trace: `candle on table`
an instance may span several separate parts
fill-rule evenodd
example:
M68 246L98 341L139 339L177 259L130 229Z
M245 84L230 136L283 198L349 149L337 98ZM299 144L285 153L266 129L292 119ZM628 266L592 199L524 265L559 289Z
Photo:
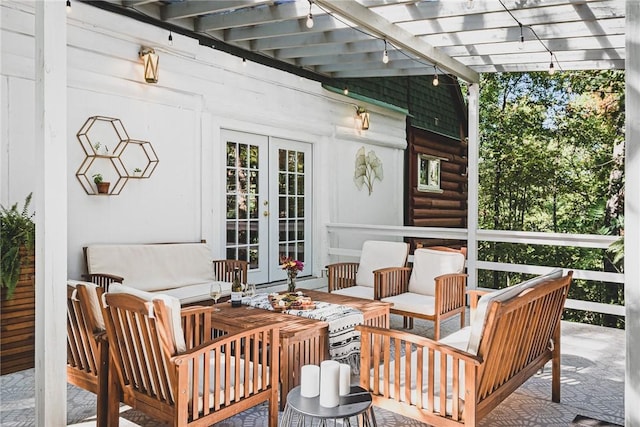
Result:
M310 398L318 396L320 392L320 367L316 365L304 365L301 369L301 396Z
M349 394L350 390L351 382L351 370L350 365L346 364L340 364L339 369L339 395L342 396Z
M320 377L320 393L319 402L321 406L331 408L339 405L339 388L340 364L335 361L329 360L321 362Z

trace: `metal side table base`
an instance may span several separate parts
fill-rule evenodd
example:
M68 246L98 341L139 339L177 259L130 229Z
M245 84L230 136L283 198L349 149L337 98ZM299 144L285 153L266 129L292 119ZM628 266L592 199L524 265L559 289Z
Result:
M282 427L318 427L339 426L352 427L352 418L355 418L355 426L370 427L377 427L372 404L372 395L360 386L352 386L349 394L340 398L340 404L333 408L327 408L319 405L319 397L311 398L301 397L299 386L291 390L287 396L287 401L281 422Z

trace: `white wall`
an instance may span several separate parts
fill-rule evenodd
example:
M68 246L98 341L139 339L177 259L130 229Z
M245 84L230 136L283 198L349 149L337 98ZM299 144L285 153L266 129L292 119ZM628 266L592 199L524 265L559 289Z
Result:
M83 271L82 246L94 243L125 243L208 240L214 256L224 256L220 226L224 219L223 176L224 147L220 140L220 130L226 128L313 143L314 165L314 272L317 276L326 261L326 235L324 224L328 222L353 222L402 225L403 152L405 145L405 115L367 104L371 117L371 129L364 132L355 128L355 101L326 91L316 82L250 62L244 68L241 59L197 44L194 40L173 33L174 46L167 46L167 32L75 1L68 25L68 198L69 206L68 241L69 277L78 278ZM5 206L23 199L34 187L34 111L33 14L32 3L2 1L1 19L0 118L2 149L0 157L0 202ZM88 196L78 182L75 173L85 156L75 135L88 117L97 115L120 118L130 138L151 141L160 160L151 179L129 181L119 195L107 197ZM362 145L367 152L373 149L383 162L385 176L383 182L375 181L373 194L357 189L353 181L355 154ZM159 84L146 84L142 78L142 64L137 54L141 46L152 46L160 56Z

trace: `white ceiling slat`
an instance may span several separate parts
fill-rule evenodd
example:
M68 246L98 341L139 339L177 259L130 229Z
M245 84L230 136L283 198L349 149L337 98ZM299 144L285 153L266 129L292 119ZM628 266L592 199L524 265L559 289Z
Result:
M345 29L320 33L306 32L295 35L265 38L255 40L253 46L255 50L266 50L283 49L302 46L307 47L312 47L316 45L336 44L355 43L369 41L373 39L368 36L350 28ZM383 42L380 41L377 45L381 52L383 48Z
M192 17L225 11L229 11L242 8L256 6L272 2L273 1L257 0L200 0L198 1L183 1L169 4L163 7L162 12L162 20L169 20Z
M383 41L371 39L356 43L334 44L330 44L310 46L304 46L277 50L277 58L300 58L327 55L338 55L358 53L365 53L377 51L381 56L383 51Z
M505 65L513 64L538 63L550 63L550 54L541 52L539 53L524 53L516 55L487 55L483 57L476 56L472 57L458 57L459 60L469 66L479 66L484 65L488 62L493 63L499 63ZM558 61L561 65L566 62L584 61L615 60L619 60L624 58L624 49L602 49L600 50L576 51L558 51L554 52L554 62Z
M309 8L307 3L299 2L292 2L260 8L256 7L234 11L234 13L217 14L205 16L197 18L195 27L197 31L221 30L268 23L278 22L306 17Z
M255 25L239 28L233 28L226 31L225 40L231 42L264 38L288 35L289 36L308 33L330 32L334 30L344 29L349 27L343 23L339 22L327 15L314 18L314 26L311 30L306 27L306 17L295 20L291 20L261 25Z
M431 62L437 63L439 67L448 72L450 72L469 82L479 82L479 76L475 71L465 66L456 60L443 54L431 45L416 37L387 21L373 12L355 2L332 2L328 0L314 0L319 4L328 9L372 32L378 36L383 36L399 48L412 53Z
M620 70L624 69L625 65L624 60L600 60L598 61L578 61L562 62L561 64L562 68L556 70L559 71L601 70L616 69ZM486 64L488 65L477 66L473 68L483 73L506 72L534 72L536 71L543 72L548 70L548 65L542 64L516 64L512 65L500 64Z

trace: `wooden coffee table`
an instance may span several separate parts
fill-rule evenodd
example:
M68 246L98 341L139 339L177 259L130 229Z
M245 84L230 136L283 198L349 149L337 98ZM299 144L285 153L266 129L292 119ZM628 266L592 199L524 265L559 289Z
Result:
M215 305L220 311L214 312L215 322L223 326L231 332L243 330L267 323L280 322L280 410L284 409L287 394L300 383L301 366L308 364L318 365L324 360L329 359L328 344L328 326L327 322L245 306L234 308L227 302ZM332 294L326 292L303 289L299 289L315 301L319 301L350 306L362 312L365 324L385 328L389 328L389 312L392 304L352 297Z

